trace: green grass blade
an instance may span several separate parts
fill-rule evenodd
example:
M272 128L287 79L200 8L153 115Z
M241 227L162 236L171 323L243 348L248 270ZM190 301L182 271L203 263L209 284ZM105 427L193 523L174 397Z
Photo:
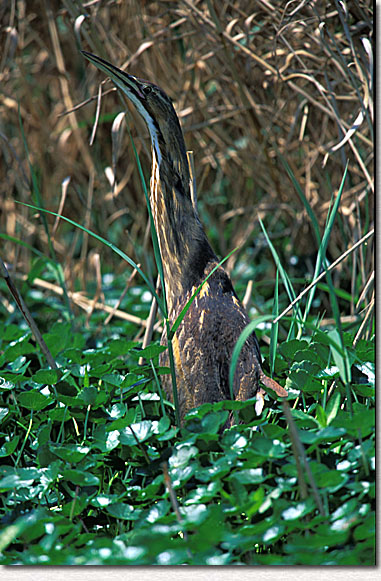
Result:
M264 225L260 217L259 220L261 227L273 256L275 263L280 274L285 288L290 301L291 303L296 297L296 295L292 285L291 281L288 276L282 265L279 257L268 235ZM296 319L302 320L300 309L297 303L296 305L295 303Z
M163 390L162 390L159 378L154 364L152 360L152 358L149 362L153 373L155 382L159 395L160 399L160 403L162 414L163 417L167 415L166 412L164 404Z
M175 363L174 359L172 339L168 339L168 352L170 365L172 385L173 400L175 411L176 424L179 428L181 426L180 417L179 401L178 396L177 384L175 368ZM167 335L169 331L169 321L167 318L166 321Z
M279 150L277 148L277 156L280 160L286 171L296 191L302 202L311 221L317 242L317 245L320 246L321 237L318 222L316 217L306 197L291 168L286 160Z
M331 210L328 211L326 225L322 240L319 246L313 278L314 280L320 273L322 268L327 268L326 261L326 255L328 244L334 223L340 204L348 167L348 163L347 163L336 199ZM303 320L305 321L309 314L317 287L315 285L309 293L307 298Z
M274 373L277 350L278 337L279 323L272 324L271 328L270 343L269 354L271 377ZM279 313L279 300L278 302L279 294L279 272L277 269L276 274L275 289L274 298L274 302L272 312L272 320L275 320Z
M264 315L252 321L244 328L239 337L237 341L233 350L230 366L229 373L229 386L231 399L234 399L234 394L233 387L234 377L240 354L243 347L246 341L260 323L265 322L272 320L272 315Z
M78 223L64 216L54 212L33 205L18 201L15 202L17 203L38 211L47 213L56 216L65 221L82 230L108 247L117 254L123 259L131 265L141 276L146 283L149 289L152 294L157 300L159 305L161 304L161 300L158 296L153 285L151 283L148 278L135 262L116 246L112 243Z
M47 256L46 258L44 254L27 243L15 237L6 234L0 233L0 239L2 239L10 241L29 250L31 253L36 255L41 258L45 258L48 262L49 260L53 265L54 261L48 257Z

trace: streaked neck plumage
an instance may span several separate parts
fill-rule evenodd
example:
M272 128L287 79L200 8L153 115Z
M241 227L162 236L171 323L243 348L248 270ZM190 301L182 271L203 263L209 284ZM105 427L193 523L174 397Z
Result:
M159 242L164 271L168 308L170 312L178 296L182 296L194 286L202 282L205 268L209 261L216 260L216 256L211 248L192 202L190 191L190 177L188 163L183 135L174 109L169 121L157 131L151 132L152 152L152 168L150 188L150 200Z
M184 140L177 115L169 98L162 89L151 83L133 76L101 58L82 50L85 57L111 77L115 84L132 103L146 123L150 134L152 147L151 197L151 206L158 236L163 265L168 306L170 312L178 297L182 297L196 285L200 284L205 277L205 269L208 263L217 259L210 246L191 200L189 171Z

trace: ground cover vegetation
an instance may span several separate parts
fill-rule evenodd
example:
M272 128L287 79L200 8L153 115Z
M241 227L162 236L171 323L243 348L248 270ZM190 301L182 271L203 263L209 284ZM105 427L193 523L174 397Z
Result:
M45 3L16 1L1 6L3 52L0 59L0 147L0 226L2 278L0 282L0 563L31 565L375 565L375 425L373 245L372 2L285 2L222 1ZM253 401L208 403L189 413L183 427L176 426L174 406L163 397L159 377L170 370L158 366L160 332L165 322L159 312L149 344L143 346L157 275L140 167L148 185L150 154L146 131L136 114L123 104L113 86L81 57L81 47L162 86L174 100L193 159L200 215L216 252L223 258L236 248L225 264L247 307L261 345L265 369L290 392L286 404L267 394L264 411L256 417ZM8 288L10 276L37 325L32 333ZM232 410L240 423L226 431L220 430Z

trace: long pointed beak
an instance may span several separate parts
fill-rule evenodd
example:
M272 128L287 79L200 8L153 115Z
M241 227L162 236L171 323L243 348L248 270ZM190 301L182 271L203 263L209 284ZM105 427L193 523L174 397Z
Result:
M123 92L126 96L136 104L135 98L138 102L145 101L145 96L141 89L141 81L132 75L127 73L100 57L86 51L81 51L82 54L99 69L106 73L112 80Z

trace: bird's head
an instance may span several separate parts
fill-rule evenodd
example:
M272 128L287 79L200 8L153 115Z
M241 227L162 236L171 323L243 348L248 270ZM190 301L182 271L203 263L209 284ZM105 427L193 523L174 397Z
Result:
M176 113L171 100L163 90L154 84L127 73L110 63L99 57L86 51L82 51L83 55L98 68L106 73L114 83L133 104L146 123L150 134L152 146L154 150L159 167L164 156L181 172L188 174L188 170L186 158L186 151L183 136Z

